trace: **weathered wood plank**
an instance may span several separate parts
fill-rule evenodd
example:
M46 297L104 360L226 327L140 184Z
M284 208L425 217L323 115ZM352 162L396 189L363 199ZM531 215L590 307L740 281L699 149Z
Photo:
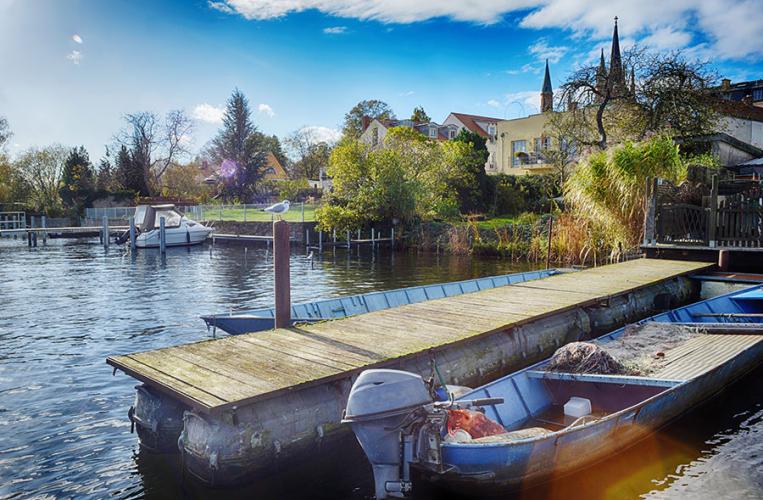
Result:
M690 272L709 268L709 264L679 261L637 260L549 278L404 306L343 319L230 337L130 355L109 358L109 363L135 377L206 411L271 396L278 391L320 382L382 362L513 326L544 316L599 301ZM682 363L690 361L697 349L687 348L685 352L675 353L668 366L679 372L688 370Z

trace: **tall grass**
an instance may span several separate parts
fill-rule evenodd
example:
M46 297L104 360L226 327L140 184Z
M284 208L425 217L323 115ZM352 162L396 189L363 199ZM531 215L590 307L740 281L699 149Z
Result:
M559 247L564 246L568 255L583 255L587 253L608 253L607 257L611 258L625 250L637 246L643 235L646 178L659 177L677 184L686 178L687 168L681 160L678 147L669 136L656 136L641 143L628 142L604 151L593 153L581 162L565 184L565 198L570 208L570 218L561 219L558 234L568 232L559 236Z

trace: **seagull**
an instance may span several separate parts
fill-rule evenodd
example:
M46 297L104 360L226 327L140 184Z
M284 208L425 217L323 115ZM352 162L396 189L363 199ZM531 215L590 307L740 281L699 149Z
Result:
M272 205L262 210L265 212L268 212L275 215L279 215L279 220L281 215L285 214L290 209L290 203L287 199L283 201Z

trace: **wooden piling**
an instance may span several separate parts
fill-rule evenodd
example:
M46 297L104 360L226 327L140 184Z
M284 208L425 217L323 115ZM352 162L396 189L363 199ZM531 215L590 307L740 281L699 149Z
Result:
M109 221L108 216L103 216L102 221L103 244L105 248L109 247L110 240L109 233Z
M289 231L288 222L281 220L273 222L273 253L275 280L275 328L285 328L289 326L290 322L291 309L290 298L290 280L289 259L290 255L289 236Z
M725 272L730 270L731 262L731 251L727 249L720 249L718 256L718 266L720 270Z
M550 268L551 249L552 243L553 220L553 217L550 217L548 224L548 241L547 248L546 265L546 269Z
M137 249L136 248L136 232L135 221L134 216L129 218L129 228L130 248L133 250Z
M165 221L165 217L160 217L160 232L159 236L160 242L160 253L166 253L166 236Z
M348 229L346 233L347 239L347 248L350 249L351 247L351 237L350 232Z
M319 231L318 236L318 246L319 252L323 253L322 252L322 246L323 248L322 239L323 241L322 231Z
M394 227L391 228L390 239L390 246L393 250L394 249L395 243L395 232Z
M46 222L46 216L44 215L42 216L41 217L41 226L44 230L47 227ZM43 245L46 245L47 237L47 232L43 230L42 235Z

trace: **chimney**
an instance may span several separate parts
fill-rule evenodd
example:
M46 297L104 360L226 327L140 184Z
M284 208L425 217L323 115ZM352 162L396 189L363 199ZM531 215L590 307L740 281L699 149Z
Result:
M725 79L722 79L722 84L721 86L722 90L727 90L729 89L731 84L731 80L727 78L723 78Z
M365 131L369 126L371 122L371 118L369 116L365 115L363 115L362 118L362 130Z

